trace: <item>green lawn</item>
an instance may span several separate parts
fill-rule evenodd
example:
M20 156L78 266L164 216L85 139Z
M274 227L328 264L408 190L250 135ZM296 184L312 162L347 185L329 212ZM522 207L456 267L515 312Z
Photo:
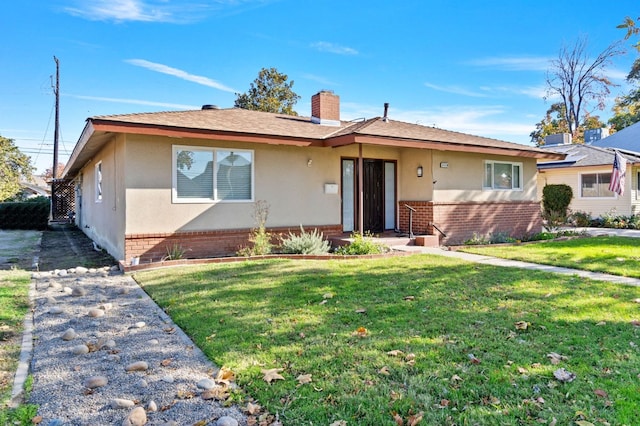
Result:
M418 255L373 260L319 261L265 260L139 272L134 277L216 364L232 369L245 395L279 416L284 425L327 425L343 420L346 424L395 425L394 416L406 420L422 412L421 425L532 425L547 424L570 425L583 420L598 425L640 425L640 328L631 321L640 320L639 289L544 273L474 264L441 257ZM568 384L554 379L554 371L561 367L578 376ZM264 381L262 370L280 368L283 380ZM550 360L550 352L568 357L555 366ZM300 384L296 379L311 374L311 383Z
M601 236L603 237L581 238L572 239L561 241L548 241L531 244L476 247L470 246L462 250L466 252L551 265L631 277L640 278L640 238Z
M20 351L20 345L22 337L23 321L29 307L28 294L30 279L30 272L18 270L0 270L0 424L30 424L35 412L33 406L25 405L16 410L9 410L5 408L11 393L14 376L18 363Z

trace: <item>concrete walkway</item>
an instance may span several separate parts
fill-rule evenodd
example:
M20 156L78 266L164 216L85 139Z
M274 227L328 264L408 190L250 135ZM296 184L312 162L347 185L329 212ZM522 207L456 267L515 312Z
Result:
M549 265L545 265L521 261L497 258L489 256L446 250L446 248L432 248L416 246L394 246L393 249L400 251L405 251L450 257L472 262L494 266L519 268L575 276L614 283L640 287L640 279L574 269ZM590 235L594 236L611 235L636 238L640 238L640 230L600 228L566 228L579 232L585 232Z

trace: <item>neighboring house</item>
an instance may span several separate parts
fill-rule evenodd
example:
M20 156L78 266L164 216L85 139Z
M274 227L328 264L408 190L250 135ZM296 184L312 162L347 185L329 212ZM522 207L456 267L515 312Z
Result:
M633 154L640 154L640 123L636 123L609 136L593 142L590 144L596 147L617 149L623 152L630 152Z
M543 162L538 162L538 196L541 200L543 187L548 184L568 184L573 190L573 198L569 208L573 211L589 212L594 218L613 211L619 215L640 214L640 199L638 187L638 180L640 172L640 154L633 155L627 152L620 151L627 160L625 188L624 193L620 196L609 190L614 160L614 150L597 147L592 145L571 144L545 146L544 149L568 155L564 160ZM602 140L610 139L614 135Z
M20 182L22 195L21 198L25 199L37 197L41 196L46 197L50 197L51 193L51 187L49 183L47 183L43 176L33 175L30 181L24 181Z
M457 244L477 233L504 231L519 235L541 230L540 207L536 192L537 159L561 159L565 155L522 145L392 120L386 116L355 122L340 121L339 96L322 91L312 97L312 118L206 106L202 110L115 115L89 118L62 176L76 181L76 223L84 232L117 259L159 260L173 244L180 244L193 257L233 255L241 245L246 245L251 228L255 226L254 201L263 200L269 204L267 226L270 232L317 228L328 237L356 231L409 230L409 206L413 208L413 233L434 235L434 224L447 235L441 237L442 244Z

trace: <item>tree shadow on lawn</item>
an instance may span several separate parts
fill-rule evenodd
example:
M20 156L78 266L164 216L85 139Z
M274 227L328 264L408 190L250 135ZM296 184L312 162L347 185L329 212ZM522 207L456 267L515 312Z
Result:
M408 258L361 261L321 262L266 261L177 270L166 273L150 271L137 275L143 286L215 363L236 369L239 383L253 396L270 395L270 410L283 410L282 401L295 394L297 398L313 398L313 419L336 420L336 416L363 421L389 420L390 411L433 410L443 399L451 402L430 420L443 422L448 414L458 421L483 419L492 397L503 401L498 405L523 422L533 414L545 418L544 405L523 404L522 400L536 398L536 388L548 403L571 407L554 414L560 423L572 421L576 411L587 408L603 418L619 423L614 408L592 392L594 388L608 388L609 399L622 392L639 372L638 349L629 344L638 338L638 329L629 323L637 313L636 289L559 275L416 256ZM289 380L270 385L261 381L260 364L267 368L281 367ZM553 371L562 366L578 375L576 382L554 386ZM386 416L378 418L357 408L360 404L379 404ZM315 388L296 386L295 377L300 374L312 374ZM414 364L386 353L395 350L415 354ZM568 358L559 365L552 365L547 355L553 351ZM289 421L305 421L295 409L288 405ZM640 404L638 395L621 399L627 403ZM388 398L392 390L405 396L396 400ZM461 377L464 384L450 382L453 376ZM384 366L389 366L390 375L379 373Z

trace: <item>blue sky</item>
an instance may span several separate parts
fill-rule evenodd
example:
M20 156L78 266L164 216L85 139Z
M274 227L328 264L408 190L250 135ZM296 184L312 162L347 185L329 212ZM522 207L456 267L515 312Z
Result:
M588 49L594 56L625 33L615 27L627 16L637 17L640 13L636 1L620 0L606 2L591 0L534 1L500 0L346 1L324 0L26 0L1 2L0 19L4 39L0 44L0 135L14 140L31 157L40 172L52 164L54 94L50 85L55 71L54 54L61 61L60 161L66 161L89 116L200 108L204 103L232 108L236 92L246 92L262 67L275 67L294 81L294 90L302 97L295 109L301 115L310 115L310 97L319 90L332 90L341 97L341 119L382 116L384 102L390 102L389 118L527 144L529 135L551 104L545 100L545 73L563 45L572 45L580 37L588 38ZM612 98L626 90L624 78L637 54L626 42L627 54L613 60L607 75L620 86L613 89L607 109L593 112L608 120Z

